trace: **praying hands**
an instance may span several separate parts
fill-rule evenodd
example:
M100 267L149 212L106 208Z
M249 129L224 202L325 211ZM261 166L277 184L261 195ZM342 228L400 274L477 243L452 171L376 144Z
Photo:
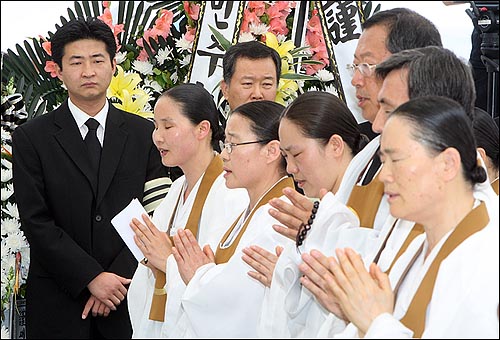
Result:
M393 313L394 305L394 297L387 274L383 273L377 265L372 263L368 272L365 267L360 255L351 249L336 249L337 259L325 256L319 252L314 250L309 254L303 254L304 263L298 267L305 274L301 280L302 284L314 294L322 306L342 319L351 321L358 329L361 334L365 333L375 318L384 313Z
M180 229L173 237L175 246L172 250L173 255L177 263L180 275L185 284L187 285L194 275L197 269L206 264L215 262L215 256L209 245L205 245L202 250L196 239L190 230L186 230Z

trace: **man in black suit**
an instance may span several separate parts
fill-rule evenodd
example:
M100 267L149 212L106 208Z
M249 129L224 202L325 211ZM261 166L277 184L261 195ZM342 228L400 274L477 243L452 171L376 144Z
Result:
M112 30L98 18L72 20L60 27L51 40L52 57L57 65L57 74L68 90L69 98L53 111L29 121L17 128L13 134L13 168L15 193L23 230L30 245L30 267L27 282L27 296L26 324L28 338L131 338L131 328L126 300L128 285L137 265L137 261L109 221L135 197L142 200L145 186L148 181L166 178L167 170L161 163L159 152L152 143L153 122L117 109L106 99L106 92L116 68L116 43Z

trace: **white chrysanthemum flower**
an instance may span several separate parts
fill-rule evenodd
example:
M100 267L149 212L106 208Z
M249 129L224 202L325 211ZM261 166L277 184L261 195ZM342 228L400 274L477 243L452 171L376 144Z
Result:
M12 178L12 171L11 169L3 168L2 166L1 173L1 182L4 183L9 182Z
M2 266L2 274L4 270L8 272L9 267L7 261L12 254L10 250L10 249L7 248L5 238L3 238L1 244L1 252ZM2 278L2 282L4 281Z
M151 89L155 92L161 93L163 92L163 88L161 86L157 81L148 79L145 79L143 89L147 91Z
M5 201L7 200L13 195L14 191L13 184L11 183L9 184L7 184L1 191L1 201Z
M177 48L179 53L186 51L190 52L192 50L193 42L185 39L185 35L184 33L180 39L176 39L176 43L175 44Z
M270 27L262 23L256 25L252 23L250 23L248 29L249 27L249 31L255 35L263 35L268 32L269 28Z
M316 86L312 86L306 90L309 92L318 91L320 91Z
M320 80L320 81L325 82L331 81L335 78L334 77L333 73L329 71L324 69L321 69L317 71L314 76Z
M5 241L6 246L14 252L15 252L26 246L26 241L22 231L18 230L17 232L11 234L6 238L4 239Z
M9 238L11 234L16 234L14 233L20 232L20 227L19 220L12 218L5 218L3 219L2 220L2 233L3 235L7 234L9 236L6 238Z
M10 339L11 337L10 338L10 333L8 329L4 326L2 324L1 329L1 339Z
M10 132L9 132L2 127L1 130L1 140L2 142L9 141L11 140L11 136Z
M156 59L159 65L162 65L166 60L170 60L173 58L171 57L173 49L170 47L168 46L163 49L160 49L157 54L156 57Z
M177 71L173 72L171 75L171 79L173 83L177 83L179 79L178 76Z
M188 55L185 55L183 59L180 62L181 67L184 67L190 64L191 60L191 54L186 54Z
M256 40L256 39L252 33L248 32L244 32L240 34L238 42L245 42L252 41Z
M20 216L19 215L18 209L16 204L9 202L7 202L5 208L2 209L2 212L6 214L15 219L19 220Z
M328 92L333 94L338 97L338 92L334 85L328 85L327 87L326 85L325 92Z
M127 58L127 52L117 52L116 55L116 61L117 65L119 65L123 63Z
M7 266L4 266L2 262L1 275L1 296L4 297L7 293L7 284L8 270ZM3 340L3 337L2 338Z
M153 75L153 66L150 62L146 61L144 61L135 60L133 63L132 67L133 69L141 74L146 75Z
M279 34L276 36L279 43L282 43L286 41L287 39L287 37L285 35Z

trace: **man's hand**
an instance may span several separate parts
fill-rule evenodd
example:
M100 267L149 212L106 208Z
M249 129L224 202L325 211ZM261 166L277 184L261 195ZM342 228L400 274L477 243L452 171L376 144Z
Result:
M102 272L91 281L87 286L92 295L94 296L112 310L116 310L116 306L118 306L125 297L128 289L124 286L129 284L131 280L109 272Z
M86 319L90 310L92 309L92 314L94 317L99 316L107 317L111 311L112 310L108 307L93 295L91 295L86 304L83 311L82 315L82 319Z

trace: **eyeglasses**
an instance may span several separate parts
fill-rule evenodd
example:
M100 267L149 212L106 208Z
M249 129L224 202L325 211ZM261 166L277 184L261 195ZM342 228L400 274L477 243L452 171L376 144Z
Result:
M360 74L365 77L370 77L372 76L377 65L375 64L362 63L360 64L348 64L347 63L346 68L348 71L350 76L353 77L356 69L359 70Z
M221 141L219 141L219 144L221 151L225 149L229 155L230 154L231 154L235 146L245 145L259 143L266 143L270 141L268 140L257 140L259 141L254 141L238 143L225 143Z

